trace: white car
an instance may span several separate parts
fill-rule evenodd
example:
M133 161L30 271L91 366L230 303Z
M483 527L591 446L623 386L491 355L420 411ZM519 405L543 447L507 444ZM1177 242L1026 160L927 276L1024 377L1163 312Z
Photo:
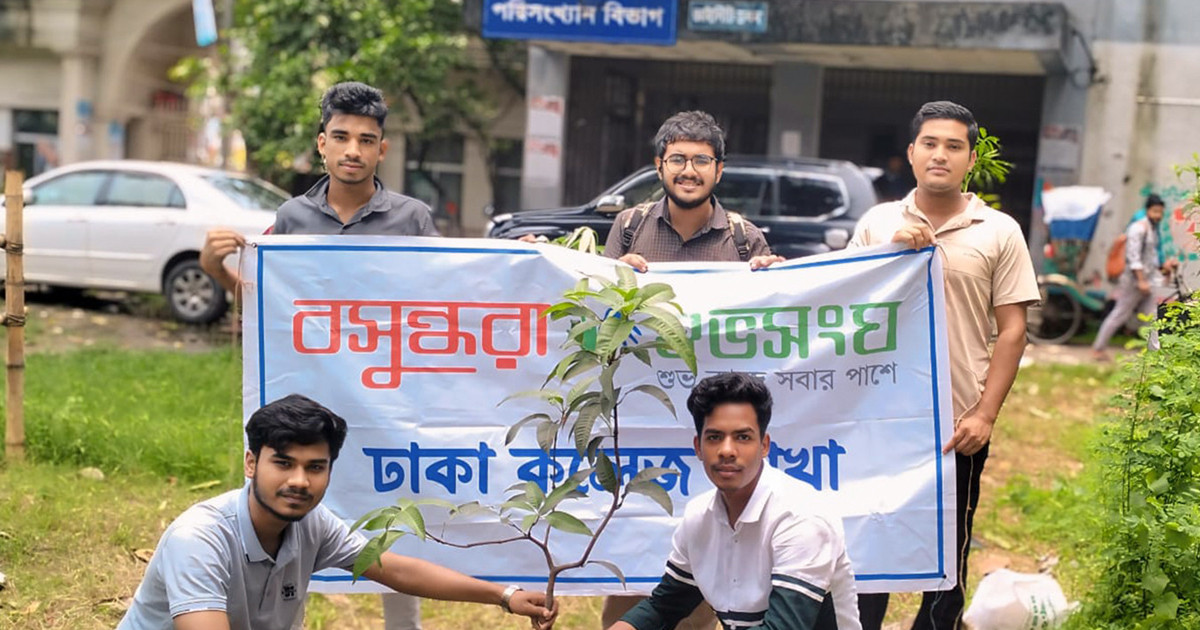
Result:
M221 317L228 305L226 292L200 268L198 258L208 229L225 226L251 236L261 234L274 223L276 209L289 197L285 192L260 179L209 168L175 163L123 160L82 162L59 168L30 179L25 185L24 246L25 282L53 286L163 293L174 317L188 323L209 323Z

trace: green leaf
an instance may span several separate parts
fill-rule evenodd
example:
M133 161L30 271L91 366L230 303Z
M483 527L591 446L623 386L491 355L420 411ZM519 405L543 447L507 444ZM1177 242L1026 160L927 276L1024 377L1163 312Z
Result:
M530 504L536 508L540 508L544 502L546 498L544 493L536 482L532 481L527 481L525 487L525 493L528 498Z
M649 352L646 348L637 347L629 349L630 353L647 366L653 366Z
M555 391L538 389L540 390L529 390L515 393L506 397L497 404L498 407L506 402L520 398L537 398L552 403L561 403L562 399L561 395Z
M637 280L632 268L624 265L617 265L615 268L617 274L618 282L617 286L622 289L631 289L637 287Z
M389 515L394 508L390 506L379 507L368 512L361 517L351 526L350 531L356 531L365 524L376 519L382 515ZM376 530L380 527L367 527L368 530Z
M590 560L585 564L596 564L606 568L608 570L615 575L623 586L625 585L625 579L624 575L620 569L616 564L607 561L599 560Z
M580 351L581 354L588 355L575 363L562 375L562 382L568 382L581 375L599 366L600 364L599 358L593 353L589 351Z
M553 320L557 320L566 317L577 317L585 321L590 320L596 322L600 321L595 313L589 309L569 301L553 305L545 311L543 315Z
M399 511L396 519L408 526L410 531L422 540L426 539L426 528L423 516L416 505L411 505Z
M444 508L448 510L456 510L459 506L449 501L437 498L421 498L413 502L417 505L425 505Z
M1169 472L1165 472L1149 485L1149 490L1153 493L1158 495L1163 493L1170 489L1170 476Z
M571 402L566 411L568 415L575 413L580 409L586 405L593 404L599 404L600 392L592 391L581 394Z
M589 463L595 465L597 457L598 450L605 439L606 439L610 436L600 435L592 438L587 447L587 456Z
M696 361L694 349L686 330L677 318L673 316L667 318L656 315L652 315L638 323L647 327L658 333L660 341L664 343L668 348L682 359L687 367L694 373L696 372Z
M612 462L604 451L598 451L597 455L596 470L597 479L600 483L602 488L611 493L616 492L618 486L618 482Z
M1156 596L1161 595L1169 584L1170 580L1160 568L1155 567L1151 570L1148 570L1144 576L1142 585L1145 590Z
M556 437L560 426L555 422L551 420L544 421L537 426L537 441L541 449L545 452L550 453L553 448Z
M630 482L630 485L646 481L654 481L663 476L676 476L681 474L678 470L662 467L649 467L637 473Z
M663 283L652 283L641 288L634 302L635 306L635 310L639 310L644 306L658 304L671 301L675 296L673 289L670 285Z
M615 317L610 317L602 322L598 332L596 347L596 353L602 357L608 357L628 338L636 324L633 320Z
M501 504L501 510L516 510L534 513L538 510L528 501L524 494L523 494L518 497L513 497Z
M506 446L510 445L522 428L531 422L536 420L551 421L550 415L543 413L534 413L525 417L510 427L506 435L505 442Z
M589 527L577 518L569 513L557 511L553 511L546 515L546 519L549 525L554 528L565 532L591 536L592 532Z
M493 509L476 501L472 501L458 506L450 512L449 519L466 518L482 514L495 515L496 513Z
M664 405L673 417L677 419L677 414L672 402L667 394L660 387L650 384L642 384L629 390L629 393L638 392L644 393L654 398Z
M581 498L586 497L586 494L578 490L578 487L588 479L594 470L594 468L579 470L548 494L540 510L543 513L554 509L563 501L568 499Z
M369 540L357 557L352 570L353 577L356 582L372 565L378 564L384 552L388 551L394 542L407 533L400 530L389 530Z
M653 481L639 481L641 482L627 484L626 489L627 493L631 492L641 494L650 498L660 505L668 515L673 515L673 509L672 502L668 493L659 485Z
M582 396L586 394L589 387L598 379L598 375L591 375L582 378L572 386L564 400L570 410L575 408L575 402Z
M601 409L599 404L594 403L585 405L581 408L572 428L573 435L577 452L582 456L585 452L596 420L599 415Z
M520 527L521 531L527 533L529 532L540 517L537 513L525 516L522 520Z
M1165 620L1173 620L1177 618L1180 601L1175 592L1167 592L1155 598L1154 603L1154 613L1155 617Z

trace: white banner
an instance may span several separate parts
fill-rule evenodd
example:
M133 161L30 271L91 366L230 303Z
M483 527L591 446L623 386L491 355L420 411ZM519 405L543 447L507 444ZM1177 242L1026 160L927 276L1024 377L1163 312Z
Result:
M552 459L538 448L532 427L506 447L507 428L529 413L547 410L532 398L496 405L511 393L538 388L562 356L568 321L549 322L539 314L586 274L615 278L614 261L551 246L479 239L268 236L256 239L247 258L244 324L244 409L246 417L263 404L295 392L312 397L346 418L350 428L324 503L347 522L401 497L437 497L457 504L477 500L499 506L511 484L532 479L545 487L585 466L566 436ZM668 393L681 416L674 419L650 396L632 396L620 407L621 451L626 479L650 465L676 468L682 475L659 479L680 515L685 502L711 488L691 449L695 430L684 401L696 379L721 371L748 371L767 382L774 399L769 462L812 487L811 499L841 513L860 592L941 590L954 584L955 481L953 457L940 454L952 431L940 260L931 252L887 247L814 256L751 272L744 263L656 264L638 282L666 282L673 286L694 342L700 374L691 374L680 359L655 354L653 369L633 359L623 363L617 385L655 383ZM645 496L633 495L603 535L592 557L620 565L630 592L649 593L662 574L676 521ZM547 572L541 552L527 541L462 550L403 536L393 550L431 560L490 581L544 588ZM456 519L443 524L444 509L425 509L431 531L458 543L505 538L513 532L500 524ZM604 568L594 566L562 575L555 590L568 595L619 593L623 586ZM337 570L314 575L314 589L338 592L378 590ZM594 477L590 485L600 497L570 502L564 507L594 528L607 505ZM577 558L588 538L555 530L549 541L558 562Z

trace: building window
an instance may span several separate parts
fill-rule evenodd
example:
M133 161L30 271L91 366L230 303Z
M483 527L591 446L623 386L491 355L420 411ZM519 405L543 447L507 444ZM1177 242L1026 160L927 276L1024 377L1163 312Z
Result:
M429 205L440 228L461 225L461 214L463 167L463 138L458 134L430 140L411 138L406 141L405 152L405 194L421 200Z
M521 188L521 174L523 158L523 142L519 140L504 139L498 141L498 145L491 155L495 166L495 174L493 196L493 203L494 214L513 212L521 210L520 198Z
M17 167L24 172L27 178L38 175L59 165L58 150L58 112L51 110L14 110L13 115L13 143L16 154Z

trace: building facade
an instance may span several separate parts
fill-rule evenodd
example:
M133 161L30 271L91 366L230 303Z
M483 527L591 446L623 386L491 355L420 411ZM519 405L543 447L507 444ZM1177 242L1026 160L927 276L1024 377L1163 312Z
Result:
M1196 256L1184 233L1192 224L1176 210L1184 192L1170 169L1200 151L1200 36L1200 4L1192 0L1061 0L1054 2L959 0L677 0L674 45L618 44L533 38L528 44L525 98L497 88L497 117L489 133L503 142L489 152L469 134L449 137L428 150L419 170L416 151L404 144L404 129L389 130L393 159L384 162L380 175L387 185L427 199L441 215L456 213L466 235L479 234L489 205L504 211L583 202L652 159L651 136L664 118L679 110L697 108L712 112L727 130L731 153L838 157L880 168L907 149L909 116L926 100L951 99L970 107L1017 167L1000 193L1003 205L1025 227L1036 252L1044 240L1037 200L1043 187L1079 184L1102 186L1115 195L1099 225L1083 277L1098 278L1105 250L1149 191L1165 196L1176 228L1173 255ZM183 87L167 80L167 72L181 57L207 54L195 44L190 0L0 0L0 153L31 175L58 164L106 156L205 162L205 126L190 122ZM690 28L691 11L712 6L762 11L760 28L728 30ZM473 28L502 0L463 0L464 21ZM605 0L579 0L577 6L604 10ZM562 4L562 0L525 0L521 5Z
M1098 282L1107 248L1149 191L1161 193L1176 211L1184 194L1171 169L1199 151L1200 77L1200 4L1190 0L1063 0L1056 2L932 0L803 0L755 2L680 0L677 4L676 42L668 47L543 39L530 41L526 102L529 122L522 199L527 208L582 202L653 158L650 139L662 119L679 110L697 108L712 112L727 130L731 153L833 157L880 168L907 149L910 117L923 102L945 98L971 107L983 127L1003 142L1003 156L1017 166L999 191L1004 209L1018 219L1038 253L1046 238L1037 201L1044 187L1080 184L1100 186L1112 192L1081 278ZM701 30L689 28L693 12L713 8L763 10L766 23L757 29ZM539 168L530 172L531 142L544 147L546 137L560 141L557 178L545 175L551 162L538 155ZM1196 259L1195 245L1183 236L1195 223L1177 211L1173 256ZM467 21L501 10L502 0L466 2ZM547 129L544 103L562 104L557 129ZM606 2L583 1L602 10Z

